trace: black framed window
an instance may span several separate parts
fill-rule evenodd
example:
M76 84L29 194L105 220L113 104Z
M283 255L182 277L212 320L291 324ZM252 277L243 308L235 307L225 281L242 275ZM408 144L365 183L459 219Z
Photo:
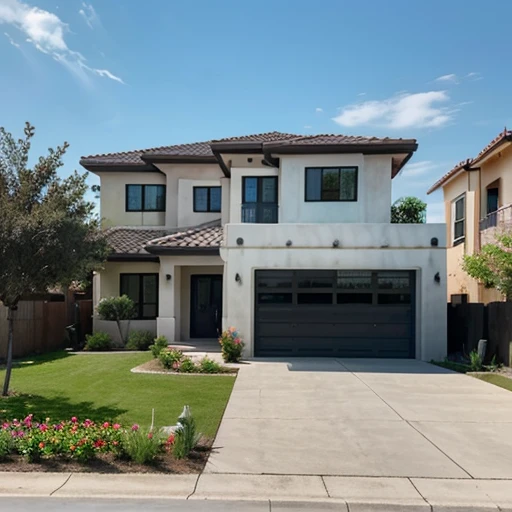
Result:
M221 212L221 186L198 186L193 188L193 212Z
M487 214L489 214L497 211L499 206L499 190L496 186L492 188L487 188Z
M278 182L276 176L249 176L242 179L242 222L247 223L278 223Z
M357 191L358 167L316 167L314 168L306 168L305 175L305 200L309 202L326 201L324 202L347 201L357 201Z
M120 295L127 295L135 304L137 312L136 319L155 319L158 315L158 274L146 273L148 274L120 274Z
M455 200L452 204L453 231L453 244L456 245L463 242L465 238L465 194Z
M128 184L126 187L126 212L164 212L165 210L166 185L140 185Z

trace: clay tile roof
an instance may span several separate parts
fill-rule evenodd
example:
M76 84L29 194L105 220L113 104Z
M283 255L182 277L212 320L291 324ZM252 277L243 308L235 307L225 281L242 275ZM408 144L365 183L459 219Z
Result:
M451 178L466 167L469 167L472 162L471 158L460 162L444 175L435 183L430 188L427 192L427 195L435 191Z
M131 227L114 227L106 230L106 236L110 246L114 254L148 254L144 247L147 242L157 237L162 237L169 233L169 230L155 229L156 228L150 229Z
M505 129L496 137L485 147L480 151L478 155L474 158L473 163L477 162L489 152L496 148L500 144L505 140L509 140L512 136L512 130L507 130L505 126Z
M222 243L223 235L223 229L219 220L179 231L169 235L150 240L146 245L147 252L164 252L158 249L170 249L174 250L189 249L218 249Z
M304 136L298 136L291 140L285 143L289 145L334 144L332 145L341 144L347 144L351 145L356 144L362 144L366 145L371 144L379 144L416 143L416 139L397 139L360 136L355 136L339 134L318 134L320 135Z

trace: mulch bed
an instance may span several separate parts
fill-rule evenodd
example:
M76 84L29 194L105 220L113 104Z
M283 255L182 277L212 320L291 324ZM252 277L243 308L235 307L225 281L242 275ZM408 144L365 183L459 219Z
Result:
M56 472L117 474L136 473L197 474L203 470L211 450L211 442L203 442L189 454L189 459L177 460L170 454L162 454L150 465L142 465L116 458L113 454L100 454L87 462L79 462L75 460L62 458L53 458L30 463L23 457L19 455L15 455L5 460L0 462L0 471L7 472Z
M238 368L228 367L222 367L222 371L219 373L191 373L177 372L171 369L166 369L158 359L153 359L136 367L131 371L138 372L151 372L155 373L181 375L218 375L227 374L232 375L238 372Z

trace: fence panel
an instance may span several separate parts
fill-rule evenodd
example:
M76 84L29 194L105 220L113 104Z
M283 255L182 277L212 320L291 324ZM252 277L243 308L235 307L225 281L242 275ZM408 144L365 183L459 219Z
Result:
M487 308L488 312L488 354L491 356L496 355L498 360L502 362L506 365L510 365L510 343L512 340L512 303L506 302L496 302L488 304Z
M468 303L453 305L448 303L448 354L454 354L459 353L464 354L468 354L478 346L478 341L484 337L486 332L486 316L485 305L478 303Z

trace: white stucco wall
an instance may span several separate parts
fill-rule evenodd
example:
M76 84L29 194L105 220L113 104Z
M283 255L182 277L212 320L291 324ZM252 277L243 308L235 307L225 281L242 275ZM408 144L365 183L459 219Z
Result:
M133 184L141 185L150 184L166 185L166 177L163 173L142 171L140 172L97 172L101 182L100 205L100 214L103 220L104 227L117 226L164 226L165 222L165 212L126 212L126 184Z
M234 325L239 329L246 342L246 355L253 356L254 308L254 270L259 269L302 269L415 270L417 278L416 295L416 357L423 360L442 359L446 354L446 271L445 226L433 224L418 225L368 224L327 224L323 225L281 224L274 226L270 230L264 225L228 224L226 228L225 246L221 250L221 257L227 262L224 275L224 296L223 327ZM433 249L430 244L433 237L438 238L439 246ZM244 240L244 246L238 246L235 240L241 236ZM234 278L237 273L242 277L242 284L237 283ZM334 249L331 244L337 238L341 245ZM440 284L435 282L434 277L437 272L441 278ZM286 240L292 240L293 246L286 247Z
M178 227L189 227L213 221L221 218L221 212L194 212L193 209L194 200L193 187L221 187L220 179L216 180L202 180L178 179L178 218L177 223Z

